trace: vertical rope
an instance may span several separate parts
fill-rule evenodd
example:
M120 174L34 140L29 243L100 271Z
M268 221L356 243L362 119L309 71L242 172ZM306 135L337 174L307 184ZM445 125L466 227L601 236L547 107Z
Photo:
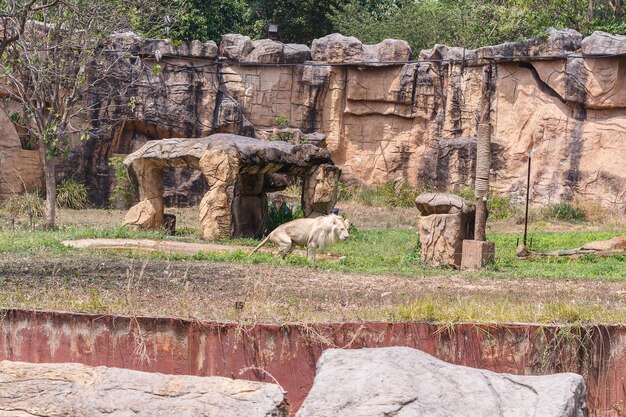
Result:
M491 162L490 153L491 125L487 123L481 123L478 127L477 154L476 159L476 169L475 188L476 196L479 197L484 195L488 192L489 182L489 173Z

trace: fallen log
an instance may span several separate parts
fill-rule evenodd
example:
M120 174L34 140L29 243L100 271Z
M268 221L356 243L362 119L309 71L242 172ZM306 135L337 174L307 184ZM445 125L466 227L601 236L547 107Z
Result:
M593 256L604 257L616 255L626 255L626 252L622 250L606 250L602 251L590 250L570 249L572 250L562 250L546 252L536 252L530 251L524 256L518 256L523 258L536 257L546 257L563 256L573 258L577 258L583 256Z

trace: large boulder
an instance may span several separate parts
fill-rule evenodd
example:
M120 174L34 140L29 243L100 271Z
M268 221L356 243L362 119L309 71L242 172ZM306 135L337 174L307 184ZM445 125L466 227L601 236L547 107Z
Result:
M382 62L386 63L397 62L402 62L410 60L411 56L411 49L408 43L404 40L390 39L386 39L375 45L363 45L363 61L370 63L377 63Z
M245 56L244 60L248 62L268 64L273 63L284 63L284 44L268 39L259 40L253 41L253 49L249 54Z
M100 417L110 416L163 417L167 416L204 417L236 417L240 416L277 417L287 416L283 390L278 385L219 377L204 377L150 373L118 368L94 367L71 363L55 364L37 364L4 361L0 363L0 416L10 417L35 417L79 416Z
M363 44L356 37L350 37L335 33L313 40L311 48L312 57L314 61L324 61L330 63L351 63L363 61Z
M581 47L583 55L619 55L626 54L626 36L622 35L616 35L600 31L596 31L589 36L583 39Z
M311 60L311 51L309 47L305 45L299 44L293 44L289 43L284 45L284 53L285 63L303 63L307 61Z
M219 54L228 60L237 62L243 60L254 48L252 40L247 36L236 34L226 34L222 36L219 48Z
M569 373L541 376L520 376L498 373L449 364L418 350L405 347L351 350L331 349L325 351L318 362L316 376L312 388L296 417L326 417L330 416L375 417L393 416L398 417L491 417L495 416L516 417L532 416L551 417L587 417L585 383L580 375Z

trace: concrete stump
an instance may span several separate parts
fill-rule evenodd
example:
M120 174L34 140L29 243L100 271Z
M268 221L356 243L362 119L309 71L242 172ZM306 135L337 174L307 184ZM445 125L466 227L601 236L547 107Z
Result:
M446 266L461 268L463 244L463 240L473 238L475 206L457 195L442 193L426 193L416 197L416 206L422 215L418 220L421 252L421 261L435 267Z
M495 242L471 240L464 240L462 246L462 254L461 269L480 269L487 263L491 261L495 258Z

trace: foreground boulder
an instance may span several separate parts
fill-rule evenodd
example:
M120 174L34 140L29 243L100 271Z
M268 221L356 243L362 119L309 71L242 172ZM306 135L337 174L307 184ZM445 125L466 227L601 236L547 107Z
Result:
M418 350L403 347L351 350L329 349L324 352L317 364L317 372L312 389L296 417L316 417L339 416L362 417L386 416L437 417L451 416L484 417L501 416L582 417L587 416L585 401L586 391L584 381L580 375L569 373L541 376L518 376L475 369L446 363Z
M286 417L284 393L278 385L218 377L176 376L114 368L100 367L96 368L73 363L55 364L36 364L2 361L0 365L0 415L5 417L28 416L48 417L57 416L118 416L153 417L166 416L205 417L209 416L222 417L256 416L261 417Z

